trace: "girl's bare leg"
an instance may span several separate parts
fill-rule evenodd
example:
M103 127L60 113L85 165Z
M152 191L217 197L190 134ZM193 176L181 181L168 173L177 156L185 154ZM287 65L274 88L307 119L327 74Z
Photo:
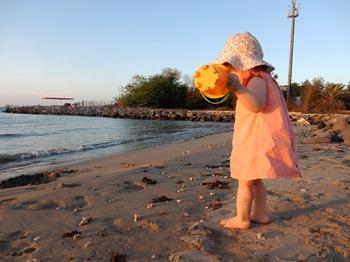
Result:
M250 217L250 221L253 222L262 224L266 224L270 222L269 217L267 213L266 206L266 189L261 179L257 180L256 179L253 188L254 195L253 200L252 211Z
M250 214L253 197L254 180L239 180L237 194L236 202L237 214L236 216L228 219L221 220L220 223L223 227L228 228L246 229L250 227Z

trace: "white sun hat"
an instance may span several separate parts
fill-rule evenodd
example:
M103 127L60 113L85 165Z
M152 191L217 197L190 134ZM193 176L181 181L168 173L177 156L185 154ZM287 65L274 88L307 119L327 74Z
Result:
M272 72L275 68L270 64L263 60L263 51L261 46L259 42L253 35L248 32L244 32L242 33L238 33L231 36L226 43L218 59L214 60L211 64L217 63L221 64L225 63L229 63L234 67L239 70L245 71L253 68L257 66L264 65L268 67L267 71Z

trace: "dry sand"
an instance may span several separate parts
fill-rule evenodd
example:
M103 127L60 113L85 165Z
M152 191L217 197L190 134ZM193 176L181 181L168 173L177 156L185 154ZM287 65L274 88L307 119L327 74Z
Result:
M14 187L0 190L0 261L194 261L349 261L350 251L350 203L350 148L341 144L303 144L302 136L298 136L299 163L303 176L302 180L267 180L268 206L273 223L266 225L255 225L249 230L244 231L223 229L219 224L220 220L235 215L236 181L229 176L229 161L232 133L228 132L188 141L142 149L92 161L86 161L66 167L57 179L49 183ZM63 172L70 169L75 172ZM166 202L155 202L162 199Z

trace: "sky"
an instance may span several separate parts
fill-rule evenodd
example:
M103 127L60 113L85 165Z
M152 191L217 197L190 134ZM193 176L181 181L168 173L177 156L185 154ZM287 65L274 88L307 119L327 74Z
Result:
M75 101L86 100L98 100L109 101L121 92L122 88L135 74L148 75L159 73L166 67L177 68L182 74L191 76L196 68L218 57L229 36L239 32L251 32L260 42L264 51L264 59L275 66L280 85L287 84L289 48L291 21L287 17L290 0L222 0L218 1L200 0L110 0L0 0L0 107L8 104L17 105L48 104L42 97L49 96L75 97ZM301 14L296 18L293 75L293 82L300 82L317 77L323 77L325 81L347 84L350 80L350 0L298 0Z

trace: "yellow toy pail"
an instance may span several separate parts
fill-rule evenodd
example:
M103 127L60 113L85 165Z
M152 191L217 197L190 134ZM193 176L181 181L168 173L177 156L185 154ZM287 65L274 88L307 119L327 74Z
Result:
M215 99L224 98L223 101L218 102L221 103L225 101L229 93L229 90L226 85L229 77L230 69L222 64L212 64L208 65L204 65L200 67L195 71L194 76L194 83L195 87L199 90L202 95L208 102L213 103L205 98Z

